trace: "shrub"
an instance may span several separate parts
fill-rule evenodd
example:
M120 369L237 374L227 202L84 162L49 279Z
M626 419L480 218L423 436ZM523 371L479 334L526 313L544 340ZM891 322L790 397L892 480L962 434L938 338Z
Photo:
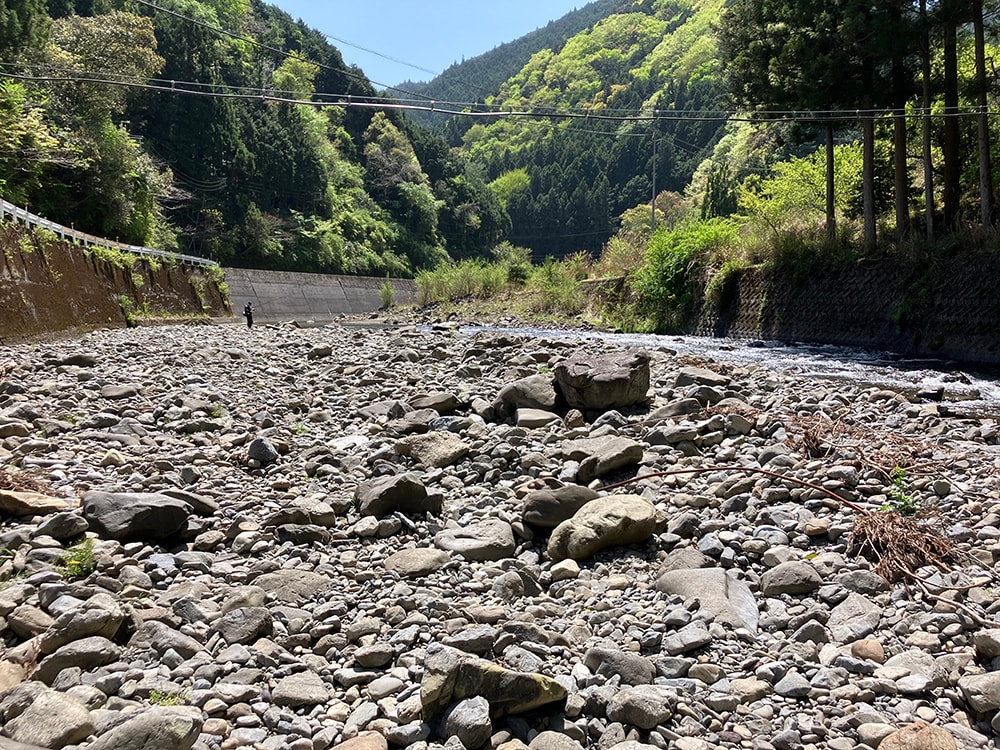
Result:
M394 301L395 289L388 275L379 290L380 300L384 309L388 309L392 307Z
M118 296L118 302L126 321L126 326L130 328L138 326L138 322L135 310L135 305L132 299L126 295L122 294Z
M644 266L637 275L635 283L640 311L653 322L654 329L660 332L676 332L693 309L696 268L718 253L734 245L738 237L738 224L732 220L717 218L706 221L688 222L670 230L659 230L652 239Z

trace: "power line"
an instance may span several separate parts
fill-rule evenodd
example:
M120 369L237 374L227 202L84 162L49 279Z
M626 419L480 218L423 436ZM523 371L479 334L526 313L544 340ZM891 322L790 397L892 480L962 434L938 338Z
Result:
M10 72L10 64L0 63L0 77L39 83L84 83L126 87L134 89L226 99L290 104L320 108L334 106L338 107L430 112L481 119L525 118L548 119L572 119L596 122L636 123L677 122L738 122L761 123L784 121L809 122L856 122L863 119L888 116L903 117L910 120L923 118L976 117L984 112L979 106L958 107L946 112L933 112L918 108L909 110L887 108L819 111L793 110L763 110L752 112L729 110L589 110L584 108L528 107L520 109L474 103L438 102L428 99L418 102L351 94L314 93L319 99L306 100L296 97L300 93L249 87L231 87L224 84L210 84L163 79L138 79L107 72L74 71L77 75L52 76ZM1000 111L987 109L984 114L991 117L997 116Z

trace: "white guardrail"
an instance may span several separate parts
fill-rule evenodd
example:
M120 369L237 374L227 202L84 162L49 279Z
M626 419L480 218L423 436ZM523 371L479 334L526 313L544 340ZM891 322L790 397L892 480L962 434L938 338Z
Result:
M208 259L122 243L84 233L55 223L8 202L0 199L0 222L10 216L15 222L20 222L27 226L36 226L49 230L65 241L86 246L96 246L143 255L160 257L182 262L217 267L218 263Z

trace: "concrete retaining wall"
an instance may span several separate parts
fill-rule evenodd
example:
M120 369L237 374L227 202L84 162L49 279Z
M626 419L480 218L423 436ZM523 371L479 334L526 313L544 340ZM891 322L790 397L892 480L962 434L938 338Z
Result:
M700 335L848 345L983 364L1000 365L1000 295L996 286L1000 273L1000 254L959 254L950 260L934 259L901 261L893 258L865 261L797 280L762 269L748 269L723 292L721 305L704 303L688 332Z
M101 260L98 254L57 238L55 234L30 229L8 222L0 222L0 341L65 331L82 331L105 327L121 327L127 324L126 312L153 317L164 315L171 316L216 317L230 314L225 299L218 285L218 270L187 263L173 263L158 259L139 259L131 266Z
M252 301L255 308L254 321L307 320L327 322L343 314L351 315L375 312L383 307L381 291L386 282L386 278L336 276L336 275L226 268L225 274L234 313L239 315L247 301ZM411 280L392 279L394 304L412 303L416 295L416 284Z

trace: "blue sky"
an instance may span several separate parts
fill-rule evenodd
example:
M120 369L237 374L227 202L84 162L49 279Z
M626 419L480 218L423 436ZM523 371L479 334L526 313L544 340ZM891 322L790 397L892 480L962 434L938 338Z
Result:
M331 3L312 0L270 0L296 20L300 18L309 26L337 39L329 39L341 52L347 63L358 65L377 86L394 85L405 80L428 81L453 63L482 54L505 42L511 41L588 4L589 0L408 0L335 0Z

